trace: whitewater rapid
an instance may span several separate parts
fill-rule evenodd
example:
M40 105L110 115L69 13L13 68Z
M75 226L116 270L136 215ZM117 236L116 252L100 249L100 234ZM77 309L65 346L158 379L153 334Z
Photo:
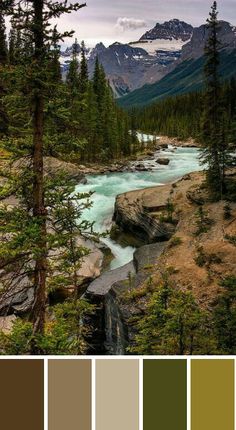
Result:
M108 174L96 175L87 175L87 185L80 185L76 188L76 192L86 193L93 192L92 199L92 207L84 211L82 218L95 223L94 230L100 233L107 232L112 226L112 220L116 196L126 192L165 184L176 180L188 173L203 169L199 162L199 151L194 148L178 148L175 150L170 146L169 149L158 151L153 158L140 162L153 171L143 172L120 172ZM102 240L110 249L114 257L110 267L112 269L119 268L132 260L135 248L131 246L123 246L117 243L107 236ZM170 159L169 166L164 166L157 164L155 160L164 157Z

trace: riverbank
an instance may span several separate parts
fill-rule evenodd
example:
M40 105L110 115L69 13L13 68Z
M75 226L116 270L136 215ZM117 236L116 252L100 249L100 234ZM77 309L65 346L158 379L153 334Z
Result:
M187 141L179 140L179 139L166 136L155 137L151 135L145 135L144 143L146 147L142 152L135 155L118 160L111 163L90 163L82 164L78 163L77 166L83 175L104 174L119 172L125 172L142 171L142 163L140 168L139 162L143 163L142 162L153 157L153 161L157 155L158 157L158 152L164 152L169 149L174 150L177 148L199 148L200 144L193 139L188 139ZM139 132L139 139L141 140L143 135Z
M196 172L185 176L174 184L126 193L117 197L115 218L119 226L131 231L139 230L149 243L167 238L162 228L160 236L160 228L164 225L170 234L168 245L158 260L158 265L153 266L152 275L154 284L159 282L164 271L168 271L171 280L176 287L192 291L200 305L204 307L211 307L220 290L220 281L226 277L236 276L236 250L235 246L236 230L236 203L228 203L228 209L226 209L226 202L211 203L203 185L204 173ZM172 233L168 227L172 226Z
M127 231L138 234L142 231L142 235L149 243L153 241L156 243L143 246L134 253L133 262L118 269L106 273L96 280L88 287L86 295L89 301L97 305L97 310L92 324L95 335L90 339L91 349L90 353L118 355L123 354L129 354L135 344L138 322L147 314L148 304L157 287L166 279L175 288L183 291L192 293L201 309L211 313L219 296L222 292L221 281L226 278L233 279L236 275L236 267L235 263L236 253L235 243L236 233L236 203L228 203L226 208L226 202L212 203L204 186L204 175L201 171L186 175L181 179L171 184L128 192L117 197L116 202L116 210L119 214L119 225ZM167 242L165 236L160 237L157 225L172 226ZM158 235L149 234L153 218L156 224L154 230ZM170 201L172 209L170 214Z

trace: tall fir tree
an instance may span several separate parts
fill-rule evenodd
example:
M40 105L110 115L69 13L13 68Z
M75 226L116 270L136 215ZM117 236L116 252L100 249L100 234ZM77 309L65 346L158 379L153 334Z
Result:
M5 25L4 14L3 15L4 10L2 5L0 5L0 64L6 64L8 58L8 54L6 38L6 29Z
M8 126L8 120L7 116L2 100L6 90L5 86L4 75L4 69L8 60L8 54L6 38L6 29L5 25L4 14L3 15L4 10L2 5L0 5L0 134L4 134L7 132Z
M68 71L66 80L68 85L70 89L71 95L74 99L78 93L79 85L79 74L78 76L79 63L77 55L78 55L78 44L77 39L76 39L73 45L72 54L72 61L70 62L69 69Z
M230 148L225 133L225 120L221 77L219 72L220 60L220 51L221 45L218 36L220 25L218 18L217 2L214 1L210 14L210 18L207 20L209 36L205 51L206 62L204 70L205 72L206 90L204 94L204 110L202 118L202 129L201 133L202 147L202 162L207 165L207 171L206 178L208 187L213 198L217 200L222 198L226 191L226 172L227 168L231 163L231 159Z
M53 43L73 34L66 32L62 34L57 32L57 37L55 37L55 27L51 28L51 20L59 17L66 13L79 10L86 5L77 3L72 4L67 1L60 3L49 0L45 0L19 1L11 0L7 7L8 13L22 30L28 32L32 38L33 44L32 63L27 70L27 77L30 77L29 85L30 89L29 108L32 113L32 144L30 152L32 163L32 197L31 201L32 211L31 227L34 226L34 230L31 233L31 244L34 250L33 254L34 264L34 301L31 316L35 334L44 333L45 323L46 299L46 283L48 267L47 219L47 209L45 203L44 154L44 142L45 124L44 111L51 81L48 82L47 67L51 54L50 49Z
M84 41L82 41L81 48L81 60L80 64L79 81L79 90L80 94L85 94L88 88L88 79L89 81L88 72L88 68L86 56L86 49Z

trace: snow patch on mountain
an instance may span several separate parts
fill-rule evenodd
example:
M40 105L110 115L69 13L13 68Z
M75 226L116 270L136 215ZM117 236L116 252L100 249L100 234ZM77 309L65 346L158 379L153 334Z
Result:
M158 39L156 40L144 40L146 41L141 40L137 42L134 42L129 45L133 47L134 48L141 48L145 50L148 54L153 56L157 55L157 51L174 52L181 51L182 47L191 40L184 41L181 39Z

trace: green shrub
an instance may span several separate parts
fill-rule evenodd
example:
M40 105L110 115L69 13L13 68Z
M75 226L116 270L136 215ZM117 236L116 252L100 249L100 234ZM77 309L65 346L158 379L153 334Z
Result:
M173 237L169 243L169 247L172 248L180 245L184 242L183 241L180 237L174 236L176 237Z

